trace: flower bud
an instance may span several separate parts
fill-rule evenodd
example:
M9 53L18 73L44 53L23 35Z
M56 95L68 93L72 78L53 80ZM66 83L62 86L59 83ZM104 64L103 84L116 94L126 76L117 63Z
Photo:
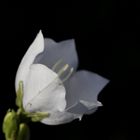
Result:
M3 125L3 133L5 133L5 136L6 140L9 139L15 139L18 128L18 116L17 116L15 111L13 110L11 110L9 109L4 118Z
M29 128L25 123L21 123L19 126L19 132L18 130L17 140L29 140L30 135Z

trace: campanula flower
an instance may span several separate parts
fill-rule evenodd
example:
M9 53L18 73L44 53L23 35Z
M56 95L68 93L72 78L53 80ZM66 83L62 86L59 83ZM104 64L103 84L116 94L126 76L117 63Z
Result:
M23 107L26 112L34 113L37 112L45 112L49 114L49 116L41 120L42 123L50 125L56 125L66 123L78 118L81 119L84 114L90 114L96 111L98 107L102 105L97 99L98 95L102 89L106 86L109 81L105 78L95 73L84 70L76 71L78 64L78 59L74 40L72 39L59 42L55 42L55 41L49 38L44 38L41 31L40 31L31 45L24 56L20 64L17 72L15 86L16 84L16 92L18 89L18 85L21 80L23 83Z

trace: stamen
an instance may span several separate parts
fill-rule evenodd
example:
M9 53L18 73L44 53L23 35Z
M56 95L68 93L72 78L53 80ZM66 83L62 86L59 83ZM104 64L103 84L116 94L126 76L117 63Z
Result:
M58 74L59 78L69 67L69 66L70 65L66 64L59 70Z
M62 79L62 83L63 83L69 79L72 74L74 70L74 68L71 68L67 76L63 78L65 79Z
M72 74L74 70L74 68L70 68L70 66L69 65L64 63L62 59L60 59L53 65L52 70L56 72L61 80L62 80L62 84L63 83L67 80L69 79L69 78Z
M54 72L61 63L62 63L62 59L60 59L53 65L52 69Z

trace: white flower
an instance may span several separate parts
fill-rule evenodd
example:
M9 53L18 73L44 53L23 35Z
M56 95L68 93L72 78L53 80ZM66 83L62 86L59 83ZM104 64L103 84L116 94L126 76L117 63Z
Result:
M18 85L19 81L23 81L24 86L23 89L24 93L23 98L23 106L26 112L46 112L50 114L47 118L43 119L41 122L46 124L53 125L61 124L69 122L77 118L81 119L84 114L89 114L95 112L98 107L102 105L98 100L97 102L97 97L99 93L109 81L106 79L94 73L82 70L77 72L75 72L78 64L78 60L74 41L73 39L60 42L57 43L50 38L44 39L41 30L34 41L31 45L26 53L23 58L18 69L16 77L16 92L18 89Z

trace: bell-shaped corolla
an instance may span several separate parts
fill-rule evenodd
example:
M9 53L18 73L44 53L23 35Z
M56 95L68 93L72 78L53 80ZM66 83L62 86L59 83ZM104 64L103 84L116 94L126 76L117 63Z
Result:
M78 64L78 58L76 50L75 45L74 39L67 40L59 42L55 42L55 41L49 38L44 38L41 31L40 31L31 45L24 56L19 66L16 77L16 92L18 89L19 81L23 81L23 106L26 112L45 112L49 113L49 116L41 120L42 123L50 125L56 125L65 123L70 122L75 119L81 119L84 114L90 114L96 111L98 107L103 105L97 99L98 95L101 91L107 84L109 80L95 73L83 70L76 71Z

